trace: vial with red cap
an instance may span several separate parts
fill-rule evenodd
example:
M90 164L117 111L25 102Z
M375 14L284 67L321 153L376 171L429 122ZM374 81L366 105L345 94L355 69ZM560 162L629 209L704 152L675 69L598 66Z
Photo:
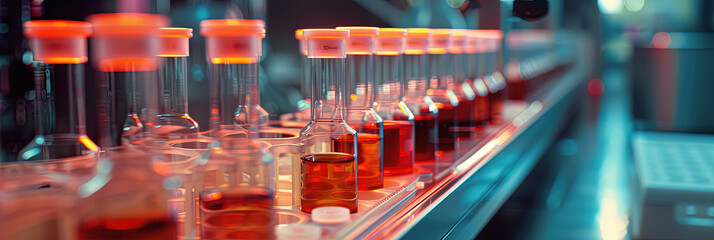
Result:
M372 27L339 27L335 29L349 31L350 35L346 42L345 52L346 56L345 64L346 70L345 88L346 92L345 105L346 103L345 120L350 126L358 132L357 139L357 164L358 188L362 190L382 189L384 173L383 168L384 145L383 132L383 120L373 107L374 97L373 92L376 85L374 76L374 58L373 54L375 38L378 34L380 28Z
M466 62L466 79L463 81L470 86L475 96L473 100L473 119L475 126L476 133L481 133L488 122L489 118L490 105L488 88L484 81L483 74L481 69L486 63L484 56L484 45L481 39L482 35L481 30L467 30L467 38L464 50Z
M383 138L384 148L384 174L390 176L414 173L414 115L402 100L404 89L403 72L403 55L405 47L405 37L408 30L400 28L381 28L376 40L376 82L375 86L376 98L374 105L376 110L384 120Z
M447 71L447 80L449 87L458 99L459 103L456 109L456 125L451 129L457 137L457 141L463 141L469 139L475 130L475 123L473 119L473 102L475 98L475 94L470 85L465 81L466 75L466 64L467 64L465 51L467 35L467 31L463 29L451 29L452 33L449 42L447 66L451 68Z
M449 40L452 33L450 29L432 29L432 34L429 39L429 43L427 51L428 55L428 88L426 92L438 109L438 151L441 153L448 151L453 151L455 148L456 140L455 127L457 127L456 114L455 108L459 105L458 97L449 86L451 80L448 63Z
M482 42L484 45L484 64L484 82L488 88L489 92L489 123L494 124L499 124L503 122L503 103L505 96L506 81L501 72L501 61L500 57L501 47L501 43L503 39L503 33L499 30L481 30L482 36Z
M414 156L416 162L426 162L435 160L438 141L437 115L438 113L437 107L427 94L428 83L427 70L428 66L427 61L427 55L429 39L433 32L431 29L409 28L407 32L403 59L404 71L403 87L404 93L403 101L413 114L414 118L415 131L414 136L415 141L414 146Z
M153 131L158 139L165 140L192 139L199 136L199 127L197 122L190 117L188 113L187 92L187 61L189 54L189 40L193 35L193 29L187 28L159 28L159 48L158 52L159 64L160 83L159 94L159 115Z
M329 206L338 206L347 208L353 213L357 212L357 168L355 159L361 153L357 147L357 132L344 121L345 109L345 74L346 40L350 37L350 32L346 30L324 29L304 29L303 36L307 39L308 61L312 91L311 106L311 122L300 132L301 156L301 211L311 213L314 208Z
M93 54L91 60L102 73L97 95L102 97L97 107L100 114L98 134L97 140L104 151L97 168L97 174L90 180L82 184L76 192L79 199L76 211L76 239L100 239L119 236L132 239L177 239L177 226L174 215L169 208L168 201L171 191L180 185L180 180L172 175L171 168L166 165L162 155L156 154L157 146L150 131L146 132L134 145L129 142L128 136L124 135L124 121L131 106L127 104L131 91L137 98L135 104L146 109L146 118L144 122L148 125L156 122L158 111L158 65L157 61L158 37L159 28L167 26L169 21L166 17L161 15L130 13L100 14L90 15L87 19L93 26L92 50Z
M42 166L55 171L71 172L86 177L93 173L96 165L99 150L96 144L86 136L85 114L84 75L84 63L88 61L87 52L87 37L91 36L92 28L89 22L50 20L25 21L24 28L24 33L30 40L30 44L34 59L33 63L35 92L35 127L36 135L29 145L22 149L18 155L19 161L31 161L42 162Z

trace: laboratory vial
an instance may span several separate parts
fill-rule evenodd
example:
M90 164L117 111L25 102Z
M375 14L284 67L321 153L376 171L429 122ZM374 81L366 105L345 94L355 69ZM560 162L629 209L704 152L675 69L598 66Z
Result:
M357 167L355 159L361 153L357 147L357 132L344 121L345 109L345 73L346 41L349 37L350 32L346 30L324 29L304 29L303 36L307 39L308 61L311 85L311 121L300 133L301 155L301 204L300 209L304 212L310 213L315 208L327 206L338 206L347 208L353 213L357 212Z
M157 139L164 140L190 139L199 137L199 127L196 121L188 115L187 88L187 61L189 54L189 40L193 35L193 29L187 28L161 28L159 31L159 48L158 52L159 64L160 83L159 94L159 113L158 120L153 130Z
M475 125L475 129L476 133L482 133L486 124L488 123L490 107L489 102L489 93L481 72L479 72L479 65L485 64L485 60L481 59L484 54L484 44L480 40L481 30L468 30L466 43L464 50L466 61L466 76L465 83L469 85L474 94L473 105L473 121Z
M414 157L416 162L423 162L434 161L436 158L438 139L437 117L438 111L437 107L427 94L428 83L427 70L427 54L429 37L434 33L430 29L409 28L407 32L405 43L403 60L404 74L402 87L404 92L403 102L411 111L414 116Z
M173 176L170 168L155 159L155 145L150 131L145 135L140 144L131 145L124 134L124 121L130 108L127 102L129 91L141 91L142 97L134 100L143 100L137 104L147 108L146 123L155 123L158 110L158 67L157 56L159 28L168 26L168 19L161 15L130 13L90 15L87 19L93 26L92 50L92 62L102 73L100 95L104 97L97 106L102 114L98 126L98 141L104 152L97 167L97 173L92 179L81 184L76 191L79 200L76 211L76 239L177 239L177 226L174 214L170 211L168 202L171 191L177 187L180 181ZM126 84L135 80L136 85Z
M384 173L383 166L384 157L383 120L373 107L375 82L374 73L374 40L380 29L375 27L337 27L336 29L349 31L350 35L346 41L345 80L346 97L344 101L346 105L345 120L351 127L357 131L357 165L358 189L363 190L382 189ZM345 141L340 140L338 145L342 151L354 153L352 138L346 138Z
M85 114L84 75L84 63L88 61L87 52L87 38L92 32L91 23L78 21L38 20L24 22L24 33L29 39L34 58L33 62L35 93L34 101L35 105L35 124L36 136L18 155L19 161L42 161L44 167L54 171L70 172L86 176L92 173L96 164L98 155L98 146L86 136Z
M415 118L413 113L403 100L405 83L403 79L403 57L405 46L406 29L396 28L381 28L375 42L375 53L376 57L375 72L375 82L376 98L374 104L376 110L383 119L383 141L384 149L383 156L384 174L390 176L414 173L414 123Z
M295 119L297 122L304 123L301 127L307 124L310 120L310 91L309 70L307 56L307 42L303 36L303 29L299 29L295 31L295 36L298 41L299 45L300 61L300 91L303 98L297 102L296 106L296 110L294 114Z
M456 125L451 129L454 133L459 141L465 140L471 137L472 133L475 132L475 123L473 119L473 103L475 98L475 94L469 84L465 81L466 75L466 55L464 51L467 35L467 31L463 29L451 29L452 34L449 39L448 56L446 65L451 68L447 72L447 78L448 86L458 99L458 105L455 109L456 113Z
M267 122L267 113L260 107L258 87L261 39L265 38L265 24L262 20L244 19L217 19L201 21L201 34L206 37L207 56L211 64L211 100L212 118L210 127L212 136L218 143L218 147L210 150L205 159L205 163L195 169L198 182L194 186L198 195L202 238L213 239L264 239L274 238L274 228L277 224L276 215L273 210L275 199L275 174L274 156L269 150L271 145L259 140L259 132Z
M449 48L449 40L452 33L450 29L432 29L432 34L429 38L427 53L428 53L428 81L427 94L434 103L438 110L438 144L437 149L441 152L451 151L455 149L456 140L455 127L457 127L456 108L459 104L458 98L449 86L450 82L454 78L448 70L452 69L447 65L449 56L447 55Z
M503 122L503 103L505 96L506 81L501 72L500 60L501 50L501 43L503 39L503 33L499 30L487 30L483 31L483 38L485 62L485 71L484 81L488 88L490 93L489 99L490 103L489 122L491 124L499 124Z

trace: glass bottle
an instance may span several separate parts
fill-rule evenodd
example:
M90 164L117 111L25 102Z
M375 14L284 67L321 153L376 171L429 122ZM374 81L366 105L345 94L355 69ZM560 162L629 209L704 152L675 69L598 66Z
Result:
M205 164L195 169L197 181L195 186L199 201L201 229L201 237L209 239L265 239L274 237L273 229L277 222L273 209L275 198L275 175L274 156L268 151L269 145L263 142L257 141L257 133L267 122L267 113L260 107L258 94L259 64L261 52L261 41L265 36L265 24L262 20L242 19L218 19L201 21L201 33L206 39L207 56L210 63L212 91L210 98L212 105L211 130L212 136L220 144L207 155Z
M345 120L354 130L358 132L357 137L357 165L358 189L363 190L382 189L384 172L383 165L384 161L383 120L372 106L374 98L373 92L375 87L374 68L374 40L379 31L377 27L338 27L337 30L346 30L350 32L350 36L346 41L346 52L345 66L346 72L345 87L347 96L344 100L346 105Z
M450 69L447 70L447 78L448 86L458 98L458 106L455 108L456 112L456 126L452 129L455 133L458 141L462 141L470 138L475 129L475 123L473 120L473 102L475 98L475 94L470 86L465 80L466 76L465 74L466 56L464 52L464 48L466 43L466 30L462 29L451 29L452 33L449 42L447 65Z
M103 98L98 106L100 114L98 137L98 141L104 152L95 176L80 186L76 192L80 199L78 204L76 234L77 239L176 239L177 233L176 222L168 207L169 192L179 184L178 180L170 176L171 172L161 161L156 161L153 149L154 144L150 132L141 139L141 144L132 145L122 135L125 117L131 106L126 105L130 90L140 91L143 96L141 104L147 108L147 123L155 122L158 111L158 71L157 56L158 28L167 26L168 22L166 17L159 15L131 13L90 15L87 19L93 26L93 61L102 74L102 83L98 90ZM138 83L132 86L130 82Z
M502 36L502 32L499 30L489 30L483 31L484 35L483 42L484 46L485 68L485 72L484 81L490 92L489 103L490 101L489 123L494 124L499 124L503 122L503 103L505 96L506 81L500 71L500 56Z
M160 42L159 54L160 66L159 72L160 76L160 86L159 93L160 97L158 121L154 127L154 131L156 138L163 140L171 140L195 138L199 136L199 127L196 121L188 115L186 72L187 64L186 64L189 53L189 39L193 36L191 28L162 28L159 30Z
M432 30L427 29L409 28L407 32L404 55L404 95L403 100L406 105L414 115L415 135L414 155L416 162L426 162L435 160L438 141L437 107L427 94L427 58L428 42L429 38L432 34Z
M300 67L300 89L304 99L297 103L297 106L295 114L295 120L300 123L304 122L303 127L310 119L310 92L309 71L307 56L307 43L303 35L303 29L299 29L295 31L295 36L299 43Z
M311 122L300 132L300 142L303 147L301 154L301 211L311 213L314 208L326 206L339 206L348 208L352 213L357 212L357 168L355 159L360 153L357 147L357 132L344 121L345 75L346 41L349 36L349 31L345 30L323 29L305 29L303 33L308 45L308 60L312 90L311 109Z
M428 57L428 78L429 76L428 88L426 92L437 107L438 111L438 153L442 154L447 151L451 151L455 149L456 139L453 129L457 126L455 109L459 103L458 98L449 86L447 71L447 61L448 57L447 53L449 46L449 40L451 33L451 29L433 29L433 35L429 38Z
M91 26L88 22L72 21L49 21L29 21L24 24L25 35L29 37L35 61L33 61L36 98L36 130L37 134L30 144L23 149L18 156L20 161L44 161L43 166L58 171L74 172L79 174L90 175L96 165L98 148L95 143L86 136L84 96L84 64L87 60L86 38L91 34Z
M480 39L480 30L468 30L466 44L463 52L466 54L466 76L465 83L468 84L474 93L475 97L473 100L473 118L476 133L481 133L488 122L489 116L489 100L488 89L485 84L482 73L479 70L480 66L486 62L481 58L484 56Z
M374 105L376 110L384 120L383 140L384 150L383 154L384 174L390 176L395 175L410 174L414 172L414 115L402 100L404 84L403 80L403 58L406 29L394 28L381 28L376 39L376 85L376 99Z

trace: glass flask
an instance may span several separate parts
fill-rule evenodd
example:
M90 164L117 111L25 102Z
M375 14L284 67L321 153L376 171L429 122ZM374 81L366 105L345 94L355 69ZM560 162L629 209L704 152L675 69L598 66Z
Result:
M189 55L189 39L193 36L191 28L162 28L159 30L160 42L158 54L160 66L159 112L158 121L155 125L153 130L156 138L163 140L171 140L195 138L199 136L199 127L196 121L188 115L186 72L187 64L187 59Z
M376 63L375 68L376 89L375 109L384 120L383 137L384 150L383 155L384 174L389 176L394 175L410 174L414 172L414 115L407 105L402 101L404 84L403 77L403 58L406 29L394 28L381 28L375 42Z
M489 99L490 103L489 123L494 124L499 124L503 122L503 103L505 96L506 81L500 71L501 68L500 63L501 42L503 37L501 30L482 30L484 36L483 41L485 47L484 51L485 63L485 71L484 81L488 88L490 93Z
M352 213L357 212L357 175L356 156L361 153L357 147L357 132L344 121L345 74L346 42L350 32L346 30L322 29L305 29L303 33L308 45L308 59L312 91L311 108L311 122L300 132L300 142L303 147L301 154L301 211L311 213L314 208L326 206L339 206L348 208Z
M99 101L98 142L104 151L97 170L97 174L82 184L76 192L79 200L75 213L77 214L76 239L176 239L177 229L175 218L168 206L169 194L180 184L180 180L171 176L171 170L155 151L155 145L150 132L138 140L141 144L131 145L128 138L137 137L124 135L124 121L130 108L127 102L131 95L132 90L140 91L143 96L141 104L147 108L147 123L155 123L158 111L158 66L157 62L158 30L168 24L167 18L161 15L130 13L90 15L87 19L93 25L92 52L92 61L102 73L102 83L97 90L102 97ZM133 85L128 82L138 83Z
M470 85L465 81L466 75L465 76L466 55L464 49L466 43L467 31L463 29L451 29L452 34L449 40L447 65L450 69L447 70L447 78L448 86L457 97L459 103L455 109L456 113L456 125L452 129L459 141L468 139L475 130L475 123L473 120L473 103L475 95Z
M436 158L436 148L438 144L438 130L437 118L438 110L431 97L426 94L427 90L427 61L428 39L432 34L432 30L426 29L411 28L407 30L407 34L405 42L404 60L404 76L403 87L404 95L403 100L405 106L409 108L414 116L414 124L415 128L414 137L414 157L416 162L423 162L434 161Z
M374 74L374 39L380 28L372 27L338 27L337 30L346 30L350 32L350 36L346 41L345 78L345 91L347 96L344 100L346 105L345 120L354 130L358 132L357 137L357 164L358 190L369 190L383 188L383 165L384 161L383 120L372 106L375 83Z
M459 103L458 97L449 86L449 77L447 74L448 67L447 62L448 57L447 52L449 48L449 39L452 33L450 29L432 29L433 33L429 39L427 54L428 52L428 87L426 92L438 109L438 153L442 153L446 151L451 151L455 149L456 139L453 129L457 126L455 110Z
M483 45L480 39L480 30L468 30L466 44L464 48L466 63L466 78L464 81L472 90L475 96L473 100L473 118L476 133L481 133L488 122L490 109L488 89L485 84L483 77L483 73L479 71L481 65L485 64L485 60L480 58L484 57Z
M29 38L35 61L33 62L36 98L35 97L36 135L29 145L22 149L18 156L20 161L43 161L44 163L36 166L46 167L54 171L71 172L86 176L91 175L96 165L98 148L95 143L86 136L84 96L84 64L87 60L86 38L91 34L91 23L76 21L29 21L24 24L25 35Z
M257 139L258 133L267 123L267 114L259 104L258 81L261 41L265 36L264 22L260 20L239 19L217 19L201 21L201 35L206 37L207 56L210 62L212 92L210 99L212 112L211 121L211 134L218 143L219 147L212 149L208 154L203 165L195 169L196 181L194 185L198 194L201 226L201 237L208 239L259 239L274 238L274 228L278 221L273 208L275 201L275 174L274 157L268 150L270 145Z

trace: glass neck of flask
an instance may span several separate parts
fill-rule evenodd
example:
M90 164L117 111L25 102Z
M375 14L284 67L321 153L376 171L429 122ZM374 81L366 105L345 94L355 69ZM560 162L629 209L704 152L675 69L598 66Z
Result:
M404 70L405 74L404 79L405 95L409 97L422 97L426 95L427 83L426 78L427 80L427 55L420 54L418 55L404 55Z
M153 126L158 114L158 98L154 93L158 92L157 71L127 71L125 72L103 72L103 79L100 96L104 97L99 108L99 136L98 141L101 147L106 148L120 146L124 144L122 139L137 136L142 138L146 136L145 128L141 128L133 129L137 125L132 125L126 121L135 121L148 126Z
M312 114L311 121L321 121L344 120L344 104L343 100L346 92L344 87L345 79L345 58L308 58L312 86L311 111Z
M377 101L381 104L398 103L401 99L403 95L401 75L402 67L401 65L402 55L381 55L377 57L377 72L376 76L377 82Z
M48 64L40 62L33 62L34 69L36 116L36 123L37 135L68 134L75 134L82 135L86 134L83 81L84 83L84 64Z
M162 63L159 72L161 74L160 87L160 96L159 115L165 115L182 116L188 114L186 81L187 74L186 70L187 62L187 56L178 56L174 57L161 57Z
M451 68L447 68L448 56L447 54L428 54L429 69L429 79L428 88L435 89L448 89L448 81L447 70Z
M375 85L374 81L375 79L373 74L374 66L374 55L350 55L352 54L346 56L346 82L345 89L348 97L345 99L347 108L352 109L370 109L373 101L374 101L373 94L373 88Z
M259 63L249 63L247 64L211 64L212 95L212 118L211 129L229 129L235 126L245 127L256 126L263 124L267 115L262 110L259 104L260 100L258 83L259 79Z

